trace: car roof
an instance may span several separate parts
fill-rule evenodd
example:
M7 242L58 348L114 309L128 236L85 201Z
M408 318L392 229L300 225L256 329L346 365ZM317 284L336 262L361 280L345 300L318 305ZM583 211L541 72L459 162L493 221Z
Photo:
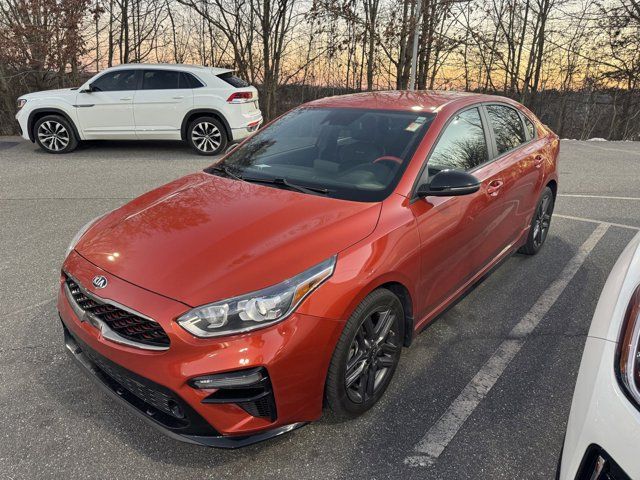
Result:
M458 106L486 101L501 101L512 103L509 99L500 97L482 94L454 91L432 91L428 90L420 91L385 91L367 92L328 97L309 102L306 106L320 107L373 109L392 110L439 111L444 107L454 103Z
M159 63L155 64L149 63L141 64L143 63L128 63L112 67L110 69L119 69L123 68L132 69L141 69L148 68L174 70L190 71L194 73L203 72L208 72L214 75L218 75L229 72L233 72L233 70L227 68L209 67L197 65L183 64L173 64Z

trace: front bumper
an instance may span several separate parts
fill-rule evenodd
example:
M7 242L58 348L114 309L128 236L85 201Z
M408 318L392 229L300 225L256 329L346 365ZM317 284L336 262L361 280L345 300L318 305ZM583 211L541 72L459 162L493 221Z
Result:
M174 320L190 307L131 284L109 274L73 252L62 267L92 293L114 300L159 322L171 340L169 350L151 351L113 342L103 336L97 328L77 316L65 295L62 280L58 297L58 311L65 327L67 348L87 371L102 384L111 395L128 404L143 417L171 436L192 443L229 448L237 447L279 435L321 417L324 383L330 357L341 330L341 322L296 314L276 325L246 334L212 339L197 339L182 329ZM254 416L238 403L211 403L206 401L216 389L201 390L190 386L189 380L201 376L257 368L265 368L270 379L277 417ZM148 384L176 401L188 415L190 427L175 425L153 410L146 412L148 405L136 405L137 401L146 397L137 390L137 384ZM133 387L125 382L119 382L119 375L106 375L121 385L112 385L102 377L111 367L122 370L134 380ZM97 275L105 275L109 281L108 287L97 292L90 282ZM106 368L100 368L101 359L109 363ZM125 388L125 395L116 393L119 387ZM96 368L103 373L97 376Z
M63 323L64 339L67 351L82 369L106 394L127 406L130 411L149 424L171 438L189 443L211 447L232 449L242 447L278 436L303 426L306 422L300 422L268 430L254 435L238 436L222 436L217 432L199 415L186 404L180 406L187 412L185 416L190 422L185 426L175 423L171 426L167 423L175 420L143 399L144 395L139 393L141 386L130 390L125 387L126 382L121 382L106 371L113 371L107 367L103 370L99 365L103 366L109 362L85 345L80 343L69 331ZM132 372L127 372L133 380ZM137 382L145 380L138 377ZM137 395L131 392L136 389Z
M637 450L640 443L640 412L636 406L631 403L619 386L614 367L617 347L617 343L588 336L585 346L570 414L560 467L560 480L571 480L596 478L621 480L640 478L640 461ZM592 476L598 457L602 458L604 468L609 469L608 476Z
M28 129L28 115L24 107L16 113L15 118L18 124L19 132L20 136L26 140L31 140L29 136Z

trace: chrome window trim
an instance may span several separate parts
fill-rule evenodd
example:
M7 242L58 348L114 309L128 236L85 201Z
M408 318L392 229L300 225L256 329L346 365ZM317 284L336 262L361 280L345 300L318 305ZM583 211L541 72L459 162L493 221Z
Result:
M104 338L113 342L140 349L156 351L164 351L169 349L169 346L156 346L139 343L123 337L113 330L104 322L94 315L82 309L77 303L73 297L66 281L64 284L64 293L71 307L74 312L82 322L88 322L99 330ZM132 309L112 300L105 299L87 291L77 279L66 272L64 272L66 276L75 282L82 294L90 299L103 304L107 304L123 310L129 313L140 317L152 322L159 323L155 320Z

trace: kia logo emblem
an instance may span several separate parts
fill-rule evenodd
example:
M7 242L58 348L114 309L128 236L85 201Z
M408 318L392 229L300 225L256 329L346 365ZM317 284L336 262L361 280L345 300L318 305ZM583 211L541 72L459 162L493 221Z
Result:
M92 282L93 286L99 289L103 289L107 286L108 282L107 278L101 275L98 275L93 278Z

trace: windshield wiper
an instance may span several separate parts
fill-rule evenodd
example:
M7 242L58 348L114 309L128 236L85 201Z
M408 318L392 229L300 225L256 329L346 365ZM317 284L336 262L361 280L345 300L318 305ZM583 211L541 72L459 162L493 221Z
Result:
M328 189L324 188L298 185L290 182L284 178L275 178L271 179L267 178L262 178L242 177L242 180L249 182L262 183L275 185L284 187L288 189L304 193L310 194L314 194L318 193L326 195L329 191Z
M229 167L222 165L213 165L206 170L211 171L212 171L225 174L226 176L231 177L238 180L244 180L242 177L232 171Z

